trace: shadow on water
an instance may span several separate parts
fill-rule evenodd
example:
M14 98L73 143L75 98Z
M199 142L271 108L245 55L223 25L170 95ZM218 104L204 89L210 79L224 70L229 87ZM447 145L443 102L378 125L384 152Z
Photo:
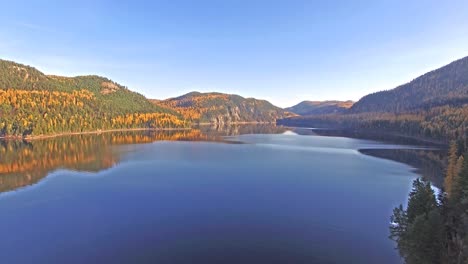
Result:
M437 141L433 141L428 139L424 139L416 137L412 137L396 134L389 134L378 132L361 130L327 129L319 129L297 128L291 128L291 130L300 135L332 136L335 137L344 137L358 139L364 139L385 142L385 143L403 145L421 146L437 148L446 148L445 144Z
M417 174L419 174L429 181L435 186L442 189L443 183L443 178L445 167L445 159L446 153L444 150L408 149L363 149L358 151L363 154L376 157L395 161L407 164L415 168Z
M415 148L375 149L360 149L359 152L365 155L391 160L406 164L415 168L416 172L431 182L436 187L441 188L443 184L443 178L446 165L447 146L441 143L413 137L408 137L400 135L363 131L316 129L292 128L295 133L300 135L317 136L348 137L348 138L372 140L403 146L412 146Z

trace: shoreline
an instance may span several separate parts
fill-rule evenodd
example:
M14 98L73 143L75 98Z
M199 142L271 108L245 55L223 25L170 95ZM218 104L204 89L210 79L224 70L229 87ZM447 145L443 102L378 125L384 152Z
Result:
M54 134L47 135L27 136L26 137L20 136L14 136L0 137L0 140L23 140L30 141L51 138L60 137L64 136L83 135L87 135L107 133L116 132L121 132L144 131L177 131L190 130L194 128L190 127L188 128L136 128L120 129L98 130L94 131L74 132L70 132Z
M36 140L52 138L65 136L82 135L89 135L106 133L117 132L147 131L180 131L196 129L198 125L199 126L208 126L217 125L215 126L224 125L222 126L229 125L257 125L266 124L277 125L273 122L252 122L244 122L222 123L224 124L216 123L203 123L193 124L192 126L184 128L127 128L119 129L97 130L93 131L73 132L69 132L53 134L48 135L26 136L0 136L0 140L21 140L32 141Z
M238 125L254 125L269 124L277 126L276 123L277 122L259 122L255 121L249 122L245 121L247 122L239 122L221 123L212 123L208 122L194 123L194 126L221 126Z

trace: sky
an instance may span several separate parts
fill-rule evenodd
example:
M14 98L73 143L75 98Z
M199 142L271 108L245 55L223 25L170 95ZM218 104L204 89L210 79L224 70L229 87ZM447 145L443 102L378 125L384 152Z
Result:
M468 55L468 0L416 0L360 1L238 0L98 1L52 1L0 0L0 58L33 66L47 74L71 76L95 74L105 76L150 98L161 99L178 96L191 91L235 93L247 97L266 99L281 107L291 106L304 100L356 100L369 93L393 88L425 73Z

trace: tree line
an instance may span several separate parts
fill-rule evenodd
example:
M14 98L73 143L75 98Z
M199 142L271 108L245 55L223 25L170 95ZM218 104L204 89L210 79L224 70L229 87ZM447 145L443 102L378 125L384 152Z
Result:
M370 113L348 114L334 114L314 116L301 116L278 120L277 123L281 125L294 126L301 126L333 128L341 128L390 132L413 136L424 137L444 141L460 138L467 137L468 133L468 103L461 106L453 106L447 105L429 108L430 109L413 111L402 113L382 113L376 112Z
M126 113L126 111L116 111L97 100L96 95L88 90L84 89L67 92L40 90L26 90L9 89L5 90L0 90L0 136L7 136L20 137L75 132L81 132L112 129L133 128L160 128L164 127L177 128L189 126L187 122L181 119L177 115L161 112L140 112Z

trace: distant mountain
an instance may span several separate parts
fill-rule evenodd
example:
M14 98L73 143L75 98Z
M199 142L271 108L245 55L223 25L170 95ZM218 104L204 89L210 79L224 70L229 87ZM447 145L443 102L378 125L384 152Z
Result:
M159 106L152 103L142 95L131 91L125 87L104 77L94 75L73 77L66 77L46 75L32 67L5 60L0 60L0 137L20 137L79 132L85 132L109 129L166 127L178 127L186 125L177 113L170 109Z
M317 115L324 114L343 113L351 107L355 103L352 101L304 101L296 105L285 109L290 112L300 115Z
M353 105L351 109L352 113L373 112L385 112L396 113L421 109L427 109L431 107L445 105L461 105L468 102L468 56L438 69L425 74L408 83L391 90L383 91L367 95Z
M293 115L274 105L265 100L260 100L252 98L245 98L237 95L218 93L208 93L192 92L181 96L160 101L154 101L155 105L171 108L180 113L183 117L196 123L213 123L220 124L250 122L274 122L278 119L287 117Z

